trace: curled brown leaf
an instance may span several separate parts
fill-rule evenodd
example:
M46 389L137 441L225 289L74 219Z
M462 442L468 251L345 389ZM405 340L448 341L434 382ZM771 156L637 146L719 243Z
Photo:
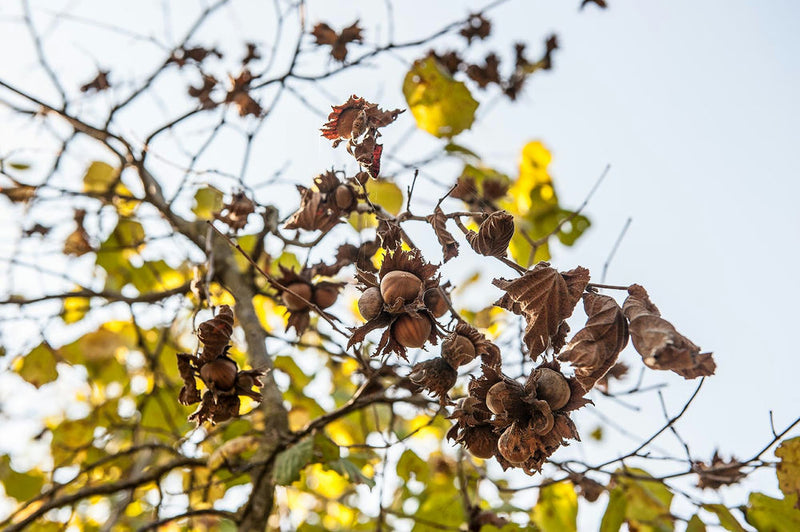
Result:
M642 286L634 284L628 288L629 295L623 305L623 312L629 322L630 334L634 347L649 368L661 370L671 370L687 379L713 375L716 365L710 353L700 353L700 348L678 332L672 324L661 317L658 309L651 301L646 291Z
M628 336L627 323L620 307L612 297L594 293L584 293L583 298L585 311L588 317L585 327L578 332L559 355L560 360L570 362L575 369L575 377L584 389L588 391L615 363L619 354L627 344Z

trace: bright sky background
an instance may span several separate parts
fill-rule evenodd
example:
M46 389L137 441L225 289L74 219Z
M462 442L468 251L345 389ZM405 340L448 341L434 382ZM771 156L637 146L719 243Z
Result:
M604 263L628 216L634 219L610 267L607 282L615 284L642 283L667 319L705 350L714 350L718 368L678 427L695 453L709 459L715 448L744 459L771 439L768 412L772 409L778 430L800 412L800 389L792 382L800 372L800 357L790 339L798 318L791 275L798 270L800 236L798 130L800 122L800 38L797 33L800 4L787 0L754 3L742 0L664 1L609 0L610 8L602 12L591 5L579 15L576 0L508 1L489 14L494 23L492 48L508 54L514 41L527 40L532 58L537 56L546 33L557 32L560 44L553 71L533 78L516 105L501 99L479 108L475 133L462 134L457 141L485 156L487 161L515 176L519 151L528 140L541 139L553 153L552 174L563 205L577 207L608 163L612 169L585 211L595 224L573 249L554 248L554 264L562 270L583 264L598 278ZM301 109L294 99L283 115L273 118L256 145L249 176L256 183L289 160L292 181L300 182L346 158L309 132L320 126L320 117ZM53 38L69 45L48 48L57 72L74 87L92 78L98 65L112 65L127 57L123 78L149 71L152 60L133 43L116 39L100 49L83 46L109 34L72 22L55 31ZM324 91L313 90L305 96L322 111L356 93L385 107L403 107L400 86L407 64L399 59L379 69L333 79ZM53 94L37 72L24 34L13 25L18 6L0 5L0 38L5 49L0 78L23 87L40 86L36 94L53 101ZM400 42L426 35L484 2L405 1L395 3L395 34ZM385 3L373 1L349 2L309 2L308 23L324 20L338 28L360 17L370 40L386 42ZM272 39L269 15L257 1L205 32L237 56L242 35L261 41ZM75 15L164 31L145 11L160 13L159 2L147 2L139 11L127 12L118 3L77 1L69 4ZM664 422L655 395L648 395L639 414L600 398L596 407L635 434L645 437ZM593 462L631 450L637 443L608 429L606 442L575 444L568 450ZM664 398L673 414L697 385L666 374L648 372L645 383L669 382ZM179 113L186 104L169 101L126 117L131 132ZM0 127L0 153L27 134L35 145L34 131L8 122ZM172 33L178 36L196 11L185 2L170 4ZM385 136L386 151L413 126L408 112ZM745 486L775 494L778 486L771 472L765 472ZM44 27L61 5L38 2L34 11ZM422 132L403 147L406 157L418 146L434 147ZM599 422L586 408L576 416L585 433ZM285 214L297 200L288 184L280 204ZM13 435L0 430L0 448L14 447ZM743 501L745 491L733 489L726 493L727 502ZM421 211L439 191L434 189L419 196ZM215 154L206 164L213 166L232 153ZM0 212L4 224L14 214ZM16 52L18 42L26 42L23 52ZM446 183L456 175L439 176ZM630 349L623 358L634 361Z

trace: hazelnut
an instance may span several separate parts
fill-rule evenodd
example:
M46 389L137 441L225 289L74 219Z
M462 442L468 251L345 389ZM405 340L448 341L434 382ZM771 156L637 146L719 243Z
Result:
M380 289L376 287L371 287L364 291L364 292L358 301L358 309L363 318L368 321L378 316L382 311L384 302L381 296Z
M498 437L494 432L490 425L480 425L482 426L470 427L464 431L463 442L470 453L477 458L488 459L492 457L497 449Z
M309 284L301 282L296 282L288 285L282 295L282 300L285 306L291 311L299 311L308 308L306 301L310 301L312 297L312 290Z
M351 187L345 184L340 184L334 191L335 202L338 208L343 210L347 210L351 208L355 199L355 195Z
M528 435L526 430L515 422L513 423L503 432L498 441L498 450L503 457L510 462L516 464L525 463L533 454L533 448L528 442Z
M315 287L312 300L319 308L324 309L333 305L337 300L339 293L338 287L336 285L327 283Z
M210 387L223 391L229 390L233 388L236 380L237 372L237 366L234 361L227 357L223 357L204 364L200 369L200 375L203 381Z
M457 368L474 360L476 353L473 343L465 336L458 334L451 334L442 343L442 356L452 367Z
M425 292L423 300L425 305L428 310L434 317L439 318L446 314L449 309L448 303L442 292L441 288L437 287L428 290Z
M521 385L504 381L500 381L492 386L488 391L486 395L486 404L488 409L493 413L499 415L514 415L523 408L522 395L523 390Z
M569 401L571 394L570 386L562 374L554 370L547 368L540 368L534 371L539 375L534 375L537 398L546 401L552 410L557 410L565 406Z
M414 348L422 347L428 339L431 333L431 323L429 319L421 315L414 316L409 314L402 314L393 324L391 330L392 337L400 344L405 347Z
M408 303L416 299L422 289L423 285L422 281L415 275L405 271L397 270L387 273L382 279L380 285L380 290L383 300L390 305L395 304L398 299L402 299L403 303Z

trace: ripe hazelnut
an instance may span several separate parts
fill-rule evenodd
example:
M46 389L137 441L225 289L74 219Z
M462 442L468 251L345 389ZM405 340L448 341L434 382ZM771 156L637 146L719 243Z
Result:
M447 301L439 287L426 290L423 300L425 305L428 310L434 317L439 318L446 314L449 309Z
M302 300L299 296L308 301L310 301L312 296L312 290L309 284L301 282L297 282L287 285L287 290L282 293L282 300L285 306L291 311L297 311L306 309L308 306L306 302Z
M405 347L414 348L422 347L427 341L431 333L432 326L429 319L421 315L415 316L408 314L403 314L393 323L391 331L392 337L400 344Z
M333 284L323 284L314 288L312 301L320 308L323 309L330 307L336 302L339 294L338 287Z
M474 360L476 353L473 343L465 336L458 334L451 334L442 343L442 356L452 367L457 368Z
M218 390L225 391L233 388L236 380L237 372L237 366L234 361L226 357L222 357L202 365L200 371L200 375L202 379L209 387L213 387Z
M492 457L497 449L498 437L494 432L490 425L483 425L467 428L464 432L463 441L467 449L473 456L483 459L488 459Z
M553 411L557 410L565 406L569 401L571 395L571 391L568 383L564 376L558 372L548 368L540 368L534 371L539 375L534 375L536 386L536 398L546 401Z
M533 454L533 448L527 441L529 438L526 430L515 422L510 425L503 433L498 440L498 450L503 457L510 462L516 464L525 463Z
M334 194L336 204L339 209L346 210L351 208L355 199L355 195L351 187L345 184L342 184L336 187Z
M488 391L486 397L486 404L488 409L493 413L499 415L515 415L522 407L522 394L523 390L521 385L517 385L504 381L500 381L492 386Z
M405 303L409 303L418 297L423 285L422 281L414 274L404 271L396 270L388 273L381 279L380 289L381 295L384 301L390 305L395 304L397 299L401 299Z
M364 292L358 301L358 309L363 318L368 321L378 316L382 311L384 302L381 296L380 289L377 287L371 287L364 291Z

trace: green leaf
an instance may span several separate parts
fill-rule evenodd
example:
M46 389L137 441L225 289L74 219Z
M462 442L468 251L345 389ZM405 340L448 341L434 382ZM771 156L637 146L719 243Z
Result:
M726 530L733 532L746 532L746 530L733 515L728 508L721 504L706 504L701 507L705 510L715 514L719 520L721 526Z
M340 451L339 446L328 437L321 431L314 434L314 459L316 462L323 463L331 461L338 460L340 456Z
M58 377L58 373L56 369L56 360L53 349L50 346L43 342L36 347L26 355L15 362L15 371L25 380L38 388L47 383L54 381Z
M464 83L456 81L432 56L425 59L416 61L406 76L403 85L403 93L411 111L417 122L418 127L438 137L453 137L462 131L471 127L478 104Z
M773 498L761 493L750 493L749 502L745 514L747 522L756 528L757 532L795 532L800 530L800 511L795 507L798 500L798 495L788 496L781 500Z
M414 515L423 522L416 522L412 530L414 532L431 532L435 531L440 532L443 527L451 527L456 528L463 524L466 518L460 498L460 493L453 491L444 492L436 491L423 499L419 508ZM431 525L426 524L430 521Z
M299 480L301 471L313 460L314 441L309 437L277 455L275 461L273 473L275 482L279 485L289 485L294 482Z
M131 258L135 256L144 242L145 234L143 226L136 220L129 218L120 218L115 228L106 240L101 245L97 253L96 264L106 271L106 289L113 291L119 291L123 287L131 282L134 268L130 262Z
M670 509L673 494L662 482L655 480L649 480L650 474L640 469L618 469L615 478L617 486L611 490L609 504L601 525L601 532L617 531L623 522L627 522L630 529L639 531L670 532L674 529L674 524ZM621 521L620 516L624 517Z
M469 162L476 163L480 161L480 157L476 153L469 149L465 147L455 143L449 142L444 148L445 152L449 154L457 156Z
M311 382L312 378L305 374L296 363L292 357L288 356L277 356L274 360L274 367L279 370L287 374L290 378L291 386L301 391L307 385Z
M39 494L45 480L38 470L34 470L24 473L18 472L13 469L10 464L10 459L8 455L4 455L0 457L0 482L2 483L7 495L19 501L25 501Z
M532 513L532 520L542 532L568 532L577 530L577 514L578 508L577 495L571 482L565 481L556 483L540 488L539 499Z
M364 475L359 467L357 466L347 458L342 458L326 463L327 467L335 471L352 482L358 484L365 484L371 488L375 486L375 481L371 478Z
M706 527L704 523L698 515L694 515L687 523L687 527L685 532L706 532Z
M786 497L793 495L800 495L800 436L795 438L784 440L779 447L775 450L775 455L781 459L776 469L780 489Z
M415 475L416 479L422 482L426 481L430 475L427 463L421 459L418 455L408 448L402 454L397 464L396 471L399 477L407 481L411 479L411 472Z
M90 164L83 179L83 184L84 192L95 193L101 194L107 192L113 182L117 179L118 173L116 169L107 163L100 161L95 161Z
M194 196L194 200L195 204L192 211L200 220L212 220L214 217L214 213L218 212L222 209L223 203L223 193L214 187L209 186L198 190Z
M625 521L627 502L624 494L620 487L616 487L609 492L609 501L605 512L601 521L600 532L618 532Z

